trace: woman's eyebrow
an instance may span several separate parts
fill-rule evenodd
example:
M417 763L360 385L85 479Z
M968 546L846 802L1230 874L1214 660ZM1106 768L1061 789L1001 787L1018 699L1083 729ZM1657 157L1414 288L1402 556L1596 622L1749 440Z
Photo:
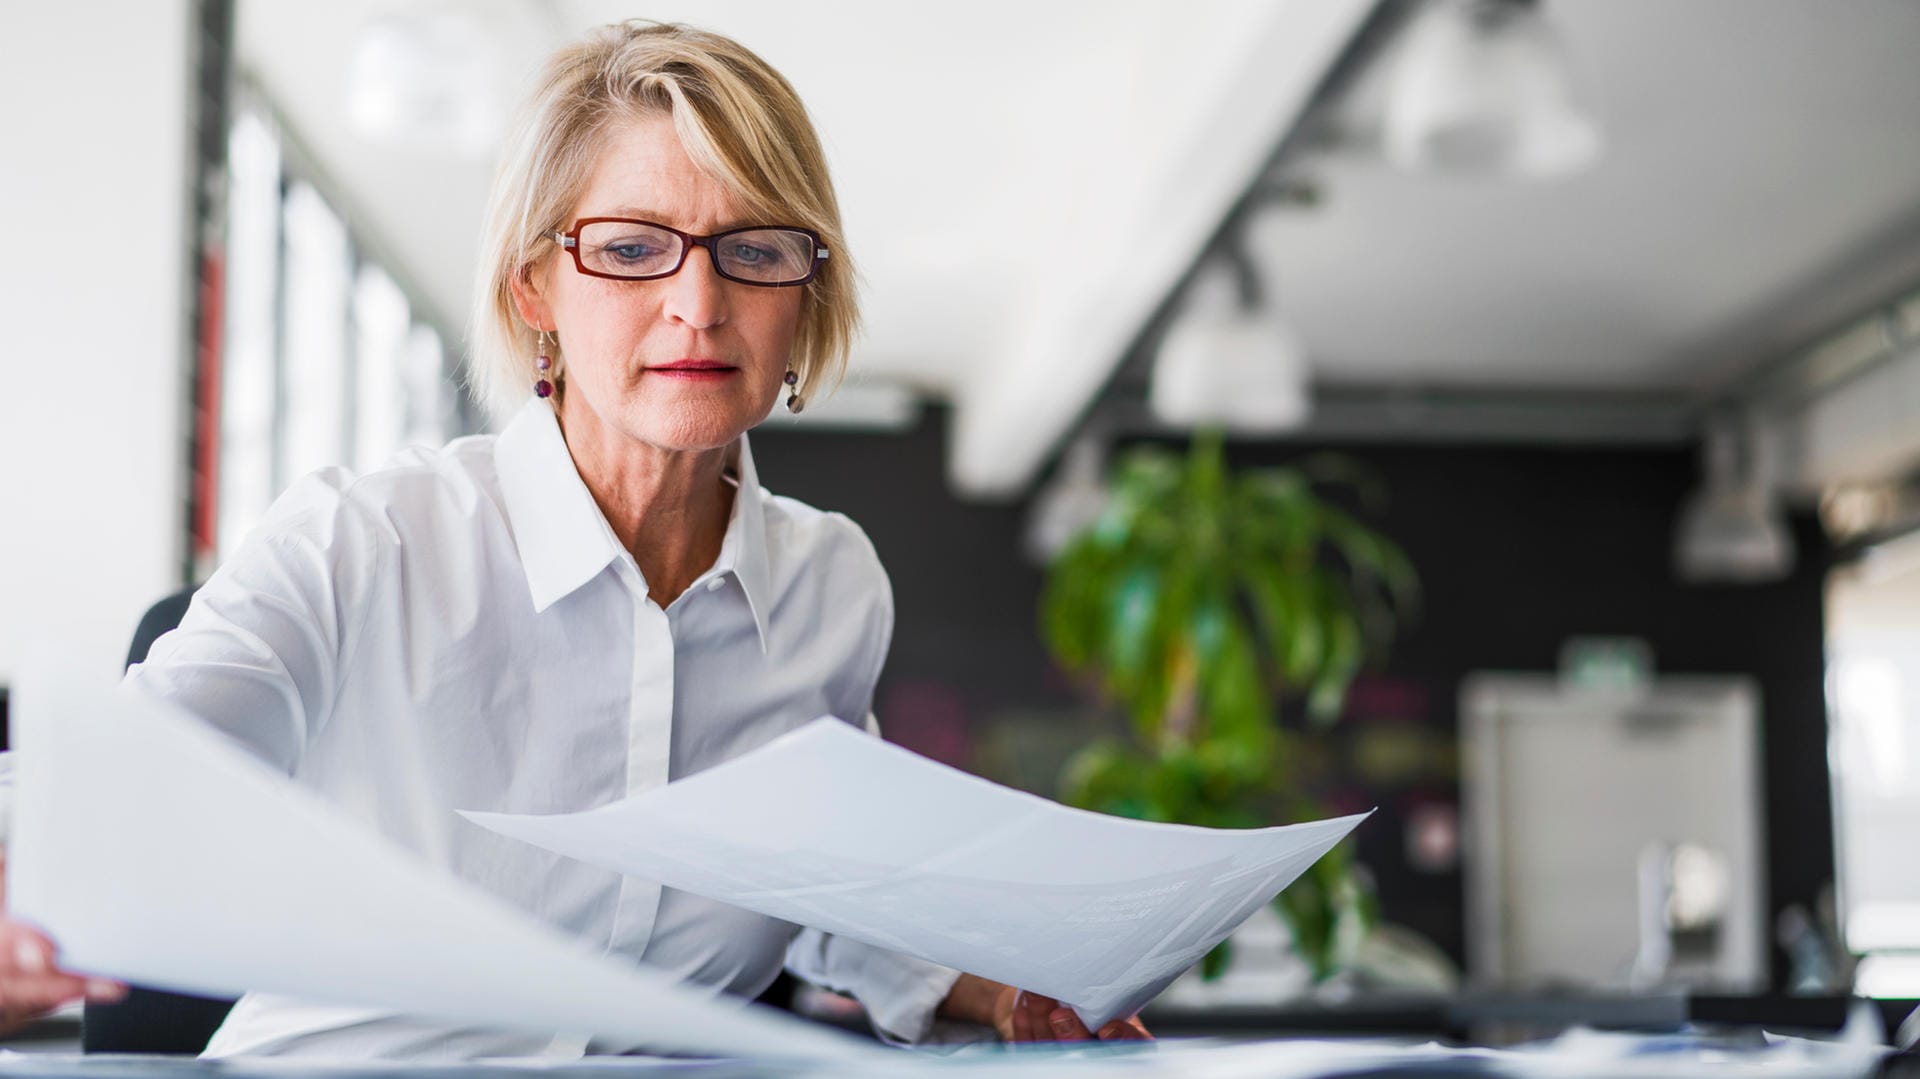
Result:
M619 206L605 212L587 216L626 217L641 219L663 223L667 223L664 215L660 211L643 207L627 206Z
M621 206L605 212L583 215L590 216L628 218L668 225L678 228L682 228L671 220L672 215L667 215L656 209L631 206ZM734 219L711 230L712 235L738 228L747 227L756 223L743 219ZM682 231L695 232L700 230L686 229Z

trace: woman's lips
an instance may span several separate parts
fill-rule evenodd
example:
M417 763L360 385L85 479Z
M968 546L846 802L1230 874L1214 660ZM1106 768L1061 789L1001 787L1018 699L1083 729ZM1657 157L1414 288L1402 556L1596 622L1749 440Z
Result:
M738 373L738 368L727 366L705 365L687 365L685 366L657 366L646 368L647 373L659 375L678 380L700 382L718 381L726 379Z

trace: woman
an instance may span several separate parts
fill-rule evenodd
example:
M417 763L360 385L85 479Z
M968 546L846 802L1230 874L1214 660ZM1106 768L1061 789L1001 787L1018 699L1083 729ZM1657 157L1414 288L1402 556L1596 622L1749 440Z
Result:
M464 824L455 807L547 814L590 808L710 767L824 713L866 720L892 628L891 590L871 545L851 521L760 490L744 435L785 395L792 411L837 374L856 323L853 276L823 155L802 105L783 78L735 41L677 26L619 24L553 56L511 142L489 209L474 321L474 381L509 419L500 435L462 439L361 477L326 469L292 487L128 680L184 706L299 782L423 857L557 925L713 990L756 996L786 963L803 977L858 995L884 1037L908 1043L934 1037L936 1017L986 1024L1013 1040L1091 1037L1069 1010L1006 986L572 862ZM546 1041L508 1032L448 1029L387 1013L251 994L239 1001L208 1052L454 1060L555 1051ZM54 968L52 944L26 927L0 925L0 998L27 1011L85 992L111 999L119 987L87 984ZM1101 1038L1145 1037L1136 1020L1103 1027Z

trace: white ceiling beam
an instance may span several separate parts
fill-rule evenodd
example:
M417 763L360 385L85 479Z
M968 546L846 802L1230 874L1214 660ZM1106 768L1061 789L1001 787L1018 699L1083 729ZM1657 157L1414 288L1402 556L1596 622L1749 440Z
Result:
M1056 260L1044 301L1037 303L1013 350L959 388L950 466L953 483L965 496L1011 498L1023 489L1106 383L1151 314L1201 253L1220 222L1267 164L1273 149L1303 116L1323 78L1373 11L1374 0L1287 0L1247 42L1242 69L1192 138L1188 152L1166 157L1160 184L1139 187L1147 194L1126 213L1057 241L1073 258ZM1147 78L1179 78L1178 71L1154 71Z

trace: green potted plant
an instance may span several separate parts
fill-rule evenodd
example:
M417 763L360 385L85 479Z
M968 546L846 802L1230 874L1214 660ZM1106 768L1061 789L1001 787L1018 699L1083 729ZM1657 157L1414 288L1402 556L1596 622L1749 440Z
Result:
M1368 659L1377 657L1417 603L1417 578L1401 550L1327 495L1334 485L1348 488L1362 506L1377 502L1377 485L1344 459L1320 456L1295 466L1228 471L1218 431L1197 435L1185 456L1154 447L1130 451L1117 462L1106 507L1094 524L1069 542L1049 564L1040 609L1042 637L1062 668L1089 676L1129 717L1130 737L1095 741L1071 757L1062 775L1063 797L1081 807L1145 819L1218 827L1258 827L1321 815L1292 772L1299 725L1280 722L1296 701L1303 720L1323 726L1339 718L1349 685ZM1318 980L1339 969L1373 921L1373 905L1343 844L1275 900L1299 951ZM1224 944L1202 963L1203 977L1218 976L1229 958Z

